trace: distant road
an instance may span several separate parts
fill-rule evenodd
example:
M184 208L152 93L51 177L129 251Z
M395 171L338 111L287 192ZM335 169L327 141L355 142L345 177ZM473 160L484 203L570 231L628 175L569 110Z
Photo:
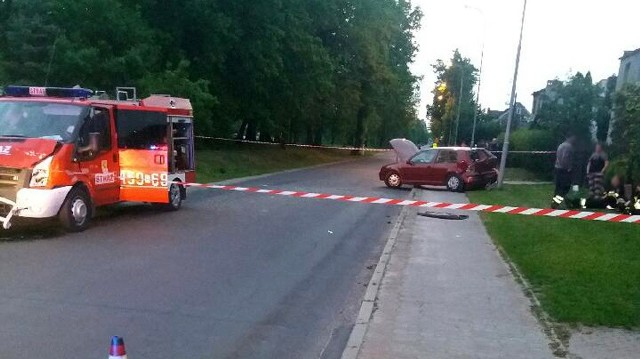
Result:
M123 206L107 211L84 233L45 238L9 239L0 243L0 358L104 358L107 354L110 337L117 334L124 338L131 359L193 358L336 358L341 354L360 305L364 290L391 226L400 209L393 207L209 190L193 190L180 213L155 212L146 206ZM394 157L389 154L351 162L271 176L245 182L240 185L319 192L404 198L410 191L387 189L377 177L380 166Z

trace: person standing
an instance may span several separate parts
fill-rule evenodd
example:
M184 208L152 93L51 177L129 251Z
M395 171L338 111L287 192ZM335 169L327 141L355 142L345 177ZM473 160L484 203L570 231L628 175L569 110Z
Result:
M556 153L556 160L554 168L554 175L555 188L552 206L553 208L557 208L565 201L565 197L571 188L572 180L572 172L574 152L574 147L576 139L574 135L569 135L563 143L558 146Z
M591 205L588 207L600 207L605 194L604 181L604 174L609 164L608 155L604 152L602 144L596 144L594 152L589 159L587 166L587 176L589 187L589 201Z

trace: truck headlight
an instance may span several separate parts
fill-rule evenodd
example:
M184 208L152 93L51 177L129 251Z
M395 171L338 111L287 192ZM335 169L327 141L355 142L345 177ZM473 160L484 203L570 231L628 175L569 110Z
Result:
M50 167L53 157L51 156L38 163L33 169L31 178L29 187L44 187L47 185L49 177Z

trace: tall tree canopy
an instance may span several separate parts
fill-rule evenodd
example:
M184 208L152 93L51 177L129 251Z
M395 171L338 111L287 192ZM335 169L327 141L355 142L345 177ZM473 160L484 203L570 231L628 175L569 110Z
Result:
M554 83L553 93L555 97L544 102L539 112L536 125L551 130L558 142L562 142L567 134L571 134L575 135L586 145L590 146L592 138L592 132L595 121L595 110L600 102L599 95L600 91L597 86L593 83L591 75L588 71L585 76L580 71L564 82L558 81Z
M433 92L433 102L427 108L431 124L431 130L434 136L440 139L441 143L448 144L470 143L472 135L474 113L477 109L473 94L473 89L477 81L477 69L471 64L470 59L462 56L459 51L455 50L449 64L445 64L443 60L439 60L432 66L437 77Z
M198 131L202 134L294 142L382 145L392 137L408 136L421 127L415 111L417 78L408 71L417 49L412 37L421 20L421 10L412 8L409 0L47 0L0 0L0 84L10 83L64 86L80 85L107 91L119 86L138 86L143 94L154 92L168 92L193 99L199 123Z

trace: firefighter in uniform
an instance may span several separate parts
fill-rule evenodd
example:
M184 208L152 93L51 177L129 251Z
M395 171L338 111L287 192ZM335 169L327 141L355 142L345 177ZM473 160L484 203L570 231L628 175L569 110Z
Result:
M626 202L624 196L624 187L623 182L620 176L615 175L611 180L609 189L604 198L605 202L606 208L612 210L617 210L623 212L626 206Z
M636 187L634 193L634 194L629 202L628 202L626 210L627 213L633 215L640 215L640 182Z

